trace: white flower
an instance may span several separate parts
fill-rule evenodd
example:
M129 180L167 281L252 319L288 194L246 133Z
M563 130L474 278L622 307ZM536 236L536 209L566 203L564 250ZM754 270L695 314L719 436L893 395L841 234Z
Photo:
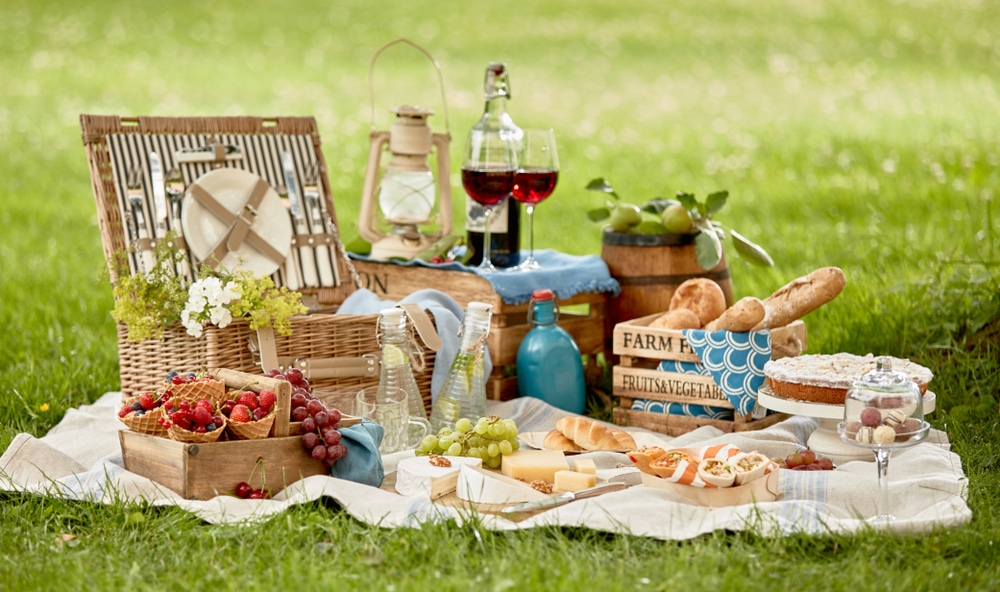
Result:
M221 328L225 328L232 320L231 312L227 308L220 306L211 309L210 316L211 322Z

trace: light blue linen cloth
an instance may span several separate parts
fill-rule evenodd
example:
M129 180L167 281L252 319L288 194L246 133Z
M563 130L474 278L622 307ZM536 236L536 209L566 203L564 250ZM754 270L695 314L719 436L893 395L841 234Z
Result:
M620 294L620 285L611 275L606 263L597 255L577 256L550 250L536 250L535 257L541 265L540 269L528 271L503 271L492 273L483 273L475 268L459 263L433 264L421 261L397 262L402 266L418 266L457 271L476 273L490 282L496 292L506 304L520 304L529 301L534 290L546 288L552 290L559 299L566 299L583 292L610 293L611 297ZM381 262L385 261L354 254L350 258L366 261Z
M432 402L435 400L460 345L458 333L465 312L456 300L445 293L431 288L413 292L399 302L416 304L433 315L436 328L441 340L441 348L436 354L431 383ZM349 295L337 310L338 314L376 314L385 309L395 307L397 302L389 300L382 300L374 292L362 288ZM489 356L485 356L486 370L487 375L491 372L492 366Z

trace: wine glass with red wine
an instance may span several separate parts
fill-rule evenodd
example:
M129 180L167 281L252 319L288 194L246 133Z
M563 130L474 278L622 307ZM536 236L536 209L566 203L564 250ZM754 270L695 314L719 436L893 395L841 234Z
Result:
M519 169L515 178L515 183L512 193L513 198L525 205L528 218L529 249L527 258L514 269L521 270L539 269L540 265L534 257L533 225L534 207L552 194L557 184L559 167L554 131L550 129L524 129L522 147L519 157Z
M472 199L483 206L485 216L484 247L483 260L477 268L480 272L493 272L498 271L490 259L490 217L493 209L509 197L514 186L515 177L518 171L518 162L515 142L500 130L482 130L474 129L469 132L462 168L462 181L464 189Z

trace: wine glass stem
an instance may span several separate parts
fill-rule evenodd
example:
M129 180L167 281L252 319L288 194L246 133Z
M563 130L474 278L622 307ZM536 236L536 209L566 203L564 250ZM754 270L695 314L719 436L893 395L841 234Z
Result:
M533 230L533 223L534 215L533 217L534 205L530 204L526 204L526 212L528 219L529 248L527 262L534 262L534 254L533 239L534 235Z
M484 221L485 225L484 234L483 257L481 266L488 267L492 265L491 258L491 221L492 207L484 207Z
M881 518L889 516L889 500L888 479L889 459L892 451L888 449L876 448L874 452L878 473L879 493L877 501L877 518Z

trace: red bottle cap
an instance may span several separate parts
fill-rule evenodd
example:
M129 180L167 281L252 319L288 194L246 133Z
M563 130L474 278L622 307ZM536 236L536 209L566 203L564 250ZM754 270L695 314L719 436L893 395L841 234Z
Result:
M555 296L553 291L550 289L538 289L532 292L531 300L535 302L541 302L554 300Z

